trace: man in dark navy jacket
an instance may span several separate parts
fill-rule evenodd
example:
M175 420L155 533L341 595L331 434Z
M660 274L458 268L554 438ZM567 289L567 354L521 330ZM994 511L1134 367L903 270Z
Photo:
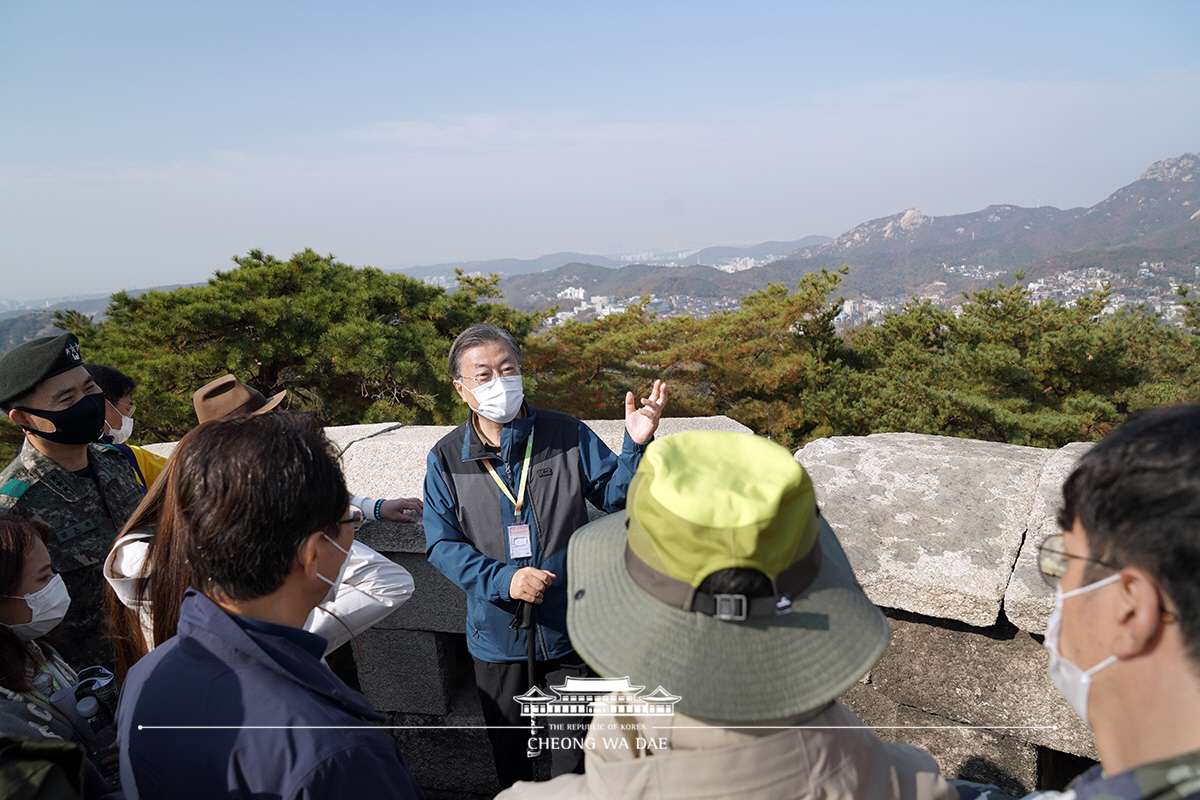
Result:
M524 402L519 350L512 334L490 323L475 324L459 335L451 347L448 366L458 396L470 407L470 418L436 444L427 458L424 521L428 560L467 594L466 634L501 787L533 777L525 749L530 732L504 728L529 724L514 697L527 691L531 684L558 686L565 678L590 674L571 646L566 629L566 547L572 533L587 522L587 502L608 513L624 508L627 489L645 448L655 434L666 398L666 386L659 380L637 409L631 391L625 398L626 434L621 454L616 456L585 423L568 415L531 407ZM536 676L528 675L529 641L525 630L515 631L509 626L523 604L535 607L533 645ZM582 756L578 748L552 748L552 774L582 770ZM583 733L577 730L544 738L569 738Z
M153 580L170 579L186 557L193 586L183 600L177 634L130 669L121 697L117 722L123 787L128 797L210 800L217 798L422 798L391 736L370 724L382 718L362 695L348 688L321 660L326 640L301 629L309 613L338 583L354 534L346 487L335 451L314 418L294 411L208 422L186 435L173 454L174 468L157 537L171 536L177 559L157 562Z

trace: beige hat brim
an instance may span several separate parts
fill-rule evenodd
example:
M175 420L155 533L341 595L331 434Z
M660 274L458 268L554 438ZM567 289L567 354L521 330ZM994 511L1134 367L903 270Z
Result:
M823 705L844 693L879 661L891 634L885 617L861 590L839 542L823 518L818 525L823 564L815 580L792 604L792 613L731 623L674 607L657 600L636 585L625 567L625 512L618 512L589 524L572 535L568 555L568 628L573 647L601 675L612 678L624 677L650 691L659 686L682 698L674 707L691 717L722 722L758 722L783 719Z
M260 408L252 412L253 415L258 415L266 413L277 407L287 395L287 389L274 395L267 399L265 404Z

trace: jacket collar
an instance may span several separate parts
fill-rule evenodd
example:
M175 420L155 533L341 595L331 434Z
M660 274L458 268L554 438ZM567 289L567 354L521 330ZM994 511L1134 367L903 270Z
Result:
M38 450L27 442L18 455L23 467L42 484L48 487L65 501L71 503L78 501L83 495L77 485L78 479L55 461ZM94 470L98 470L97 475L104 474L95 448L89 445L87 450L89 466Z
M501 436L501 446L500 459L506 463L511 463L515 457L518 461L522 456L526 438L533 429L537 413L536 409L526 403L522 406L525 416L516 418L503 426ZM488 448L476 432L473 421L476 412L470 411L471 417L465 424L465 432L462 451L463 461L490 459L497 459L496 453Z
M233 656L253 662L283 679L300 684L309 690L321 695L355 715L369 720L383 720L383 716L374 710L367 699L344 684L327 666L289 638L241 627L226 612L196 589L190 587L185 593L177 629L180 639L194 638L223 660Z

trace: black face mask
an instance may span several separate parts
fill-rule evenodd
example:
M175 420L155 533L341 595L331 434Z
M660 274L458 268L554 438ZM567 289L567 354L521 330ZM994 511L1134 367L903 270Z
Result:
M85 395L76 403L68 408L58 411L53 411L23 407L16 407L25 413L48 420L55 425L56 431L46 432L22 425L22 429L52 442L68 445L88 444L97 440L102 433L105 416L104 398L101 393Z

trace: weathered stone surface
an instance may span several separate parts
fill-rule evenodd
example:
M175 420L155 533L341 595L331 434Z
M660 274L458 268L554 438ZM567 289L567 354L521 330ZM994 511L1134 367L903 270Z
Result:
M1018 738L1003 735L991 730L961 726L959 722L898 705L871 684L857 684L841 698L844 703L885 741L910 744L927 751L937 762L943 776L996 785L1013 796L1020 797L1033 790L1038 784L1037 747Z
M378 423L373 424L327 427L325 433L339 450L343 450L355 442L365 439L402 427L402 423ZM178 442L165 442L145 445L148 450L162 456L169 456Z
M952 722L914 709L900 707L897 714L897 725L910 727L886 733L895 734L895 739L926 750L934 757L943 775L997 786L1015 797L1022 797L1038 786L1038 756L1036 747L1018 738L1007 736L985 728L964 728L946 729L942 727Z
M901 433L819 439L802 448L796 456L813 478L822 512L835 530L863 587L876 604L986 627L997 621L1004 592L1024 534L1038 475L1053 451L965 439Z
M367 439L403 427L402 423L391 422L389 423L382 423L327 427L325 432L328 437L340 450L344 450L355 442Z
M1056 519L1058 510L1062 503L1062 485L1080 457L1095 445L1091 443L1070 443L1054 453L1043 468L1034 497L1034 502L1027 524L1027 531L1004 597L1004 608L1007 618L1020 629L1041 634L1045 632L1047 621L1053 606L1055 593L1044 580L1038 567L1038 547L1047 536L1061 532Z
M422 497L426 458L430 449L440 438L453 429L453 426L405 426L377 435L356 441L343 452L343 467L348 485L354 494L375 498Z
M356 539L381 553L425 553L425 535L422 523L400 523L381 520L362 523L356 530Z
M466 607L465 593L451 582L426 560L422 554L402 553L385 553L388 557L408 570L413 577L415 586L412 598L393 613L377 624L377 628L419 630L464 634Z
M358 659L358 673L363 692L379 711L445 715L449 710L451 693L460 668L452 656L457 650L451 634L375 627L358 636L362 654Z
M393 716L394 734L400 743L402 752L418 783L429 797L438 792L458 792L460 796L478 795L491 797L499 788L476 687L471 670L464 670L455 685L449 712L444 716L397 714Z
M891 619L892 639L882 658L871 672L872 685L896 703L969 725L991 726L996 734L1018 737L1031 743L1091 758L1097 758L1091 732L1073 712L1049 680L1046 670L1048 659L1045 649L1028 634L1018 631L1010 639L994 638L977 632L947 629L924 623Z
M840 697L841 702L870 727L877 729L877 733L888 741L898 741L895 739L887 739L884 735L885 730L897 724L896 717L899 705L884 694L867 680L858 682Z

